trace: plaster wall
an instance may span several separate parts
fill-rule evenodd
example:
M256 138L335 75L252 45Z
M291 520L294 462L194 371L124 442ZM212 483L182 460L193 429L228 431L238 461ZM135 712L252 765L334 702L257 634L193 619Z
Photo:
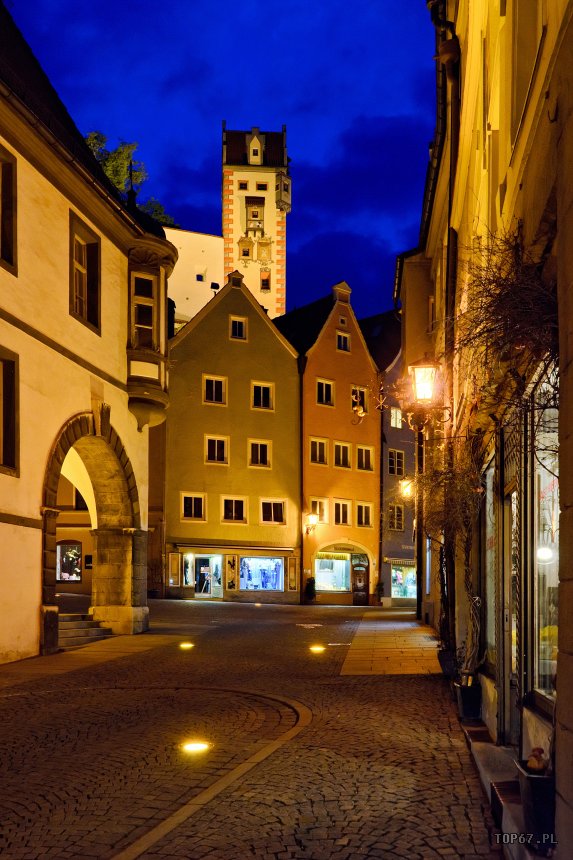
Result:
M223 262L223 237L172 228L165 228L166 238L177 248L179 256L176 266L168 282L168 295L176 303L176 320L187 321L212 299L215 293L211 288L212 283L218 284L221 289L224 285ZM203 280L198 280L199 275Z

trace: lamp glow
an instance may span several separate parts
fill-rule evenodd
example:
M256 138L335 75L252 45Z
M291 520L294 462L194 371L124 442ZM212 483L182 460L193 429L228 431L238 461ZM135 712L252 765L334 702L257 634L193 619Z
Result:
M537 552L536 552L538 563L548 563L553 560L554 556L554 551L549 547L545 546L537 547Z
M182 650L189 650L193 648L194 644L190 642L184 642L180 643L179 648Z
M406 478L399 481L399 485L400 493L403 498L411 498L413 495L413 483L412 479Z
M418 403L424 404L431 403L434 397L434 390L437 371L437 365L429 361L423 360L409 366L409 371L412 376L414 400Z
M193 753L197 753L206 751L211 746L208 743L200 741L185 742L181 747L184 752Z
M325 651L325 647L320 645L312 645L314 646L310 646L310 651L314 653L321 653Z
M313 532L317 525L319 520L317 513L309 513L306 518L306 526L305 530L307 535Z

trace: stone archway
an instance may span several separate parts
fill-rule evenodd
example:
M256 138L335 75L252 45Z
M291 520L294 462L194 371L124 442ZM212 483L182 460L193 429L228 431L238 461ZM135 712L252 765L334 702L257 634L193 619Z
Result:
M148 609L146 603L146 550L147 532L142 531L137 483L129 458L118 435L111 425L109 405L102 404L96 413L83 413L75 416L64 425L52 449L47 466L43 491L42 632L41 653L53 653L58 647L57 607L55 602L56 584L56 524L59 511L56 503L58 486L63 463L69 450L73 447L85 466L93 487L97 513L97 528L92 532L94 540L94 560L91 613L95 620L104 622L116 633L138 633L148 628Z

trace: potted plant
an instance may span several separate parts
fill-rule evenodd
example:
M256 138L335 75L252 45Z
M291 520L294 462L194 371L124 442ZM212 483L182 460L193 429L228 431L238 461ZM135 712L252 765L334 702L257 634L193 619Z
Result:
M533 835L533 846L538 854L545 856L551 856L552 851L555 817L555 777L554 773L552 755L546 756L542 748L536 746L531 752L528 758L523 760L514 760L518 773L524 819L525 831Z
M304 589L304 597L306 603L313 603L316 598L316 582L314 577L311 576L307 578Z

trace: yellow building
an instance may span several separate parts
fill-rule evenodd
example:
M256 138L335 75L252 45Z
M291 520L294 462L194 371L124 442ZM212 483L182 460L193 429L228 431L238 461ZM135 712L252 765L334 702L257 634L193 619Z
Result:
M273 318L286 310L286 217L291 208L291 181L286 146L286 126L279 132L265 132L253 127L250 132L227 130L223 123L223 177L222 200L224 254L224 273L226 278L234 270L240 271L247 287Z
M161 228L136 210L126 208L100 168L4 6L0 7L3 49L0 65L0 222L0 547L0 663L58 650L57 589L83 577L91 556L92 616L117 632L132 633L147 629L146 568L148 457L148 425L162 421L168 400L166 360L166 282L176 260L176 251L165 239ZM68 552L64 532L57 528L62 499L61 475L80 492L87 505L93 540L89 548L80 541Z
M454 542L456 511L442 520L441 543L433 541L432 574L445 577L446 591L435 595L443 644L466 651L461 668L477 674L482 694L481 716L494 740L511 748L515 759L526 759L536 746L554 763L556 815L544 828L559 841L558 857L568 856L573 839L573 575L570 562L573 546L573 442L570 430L573 251L570 222L573 217L573 3L538 0L435 0L429 4L437 35L438 114L425 195L420 246L400 259L396 291L404 312L404 349L406 366L432 356L441 366L441 396L425 408L425 470L445 475L444 463L460 482L473 469L463 510L474 512L462 529L472 551L464 557L459 540ZM501 800L501 825L506 832L529 832L528 822ZM425 495L424 518L432 514L432 498Z
M380 524L380 468L379 457L381 437L380 413L374 406L372 391L377 392L377 368L368 350L350 304L350 287L343 282L333 287L332 294L275 320L278 327L299 352L302 381L303 566L305 582L314 577L318 602L365 605L372 600L378 575Z
M233 272L225 286L171 341L172 370L170 376L172 400L166 424L165 471L165 528L168 567L165 592L167 596L298 603L300 599L300 395L296 352L278 331L245 284L240 272Z

